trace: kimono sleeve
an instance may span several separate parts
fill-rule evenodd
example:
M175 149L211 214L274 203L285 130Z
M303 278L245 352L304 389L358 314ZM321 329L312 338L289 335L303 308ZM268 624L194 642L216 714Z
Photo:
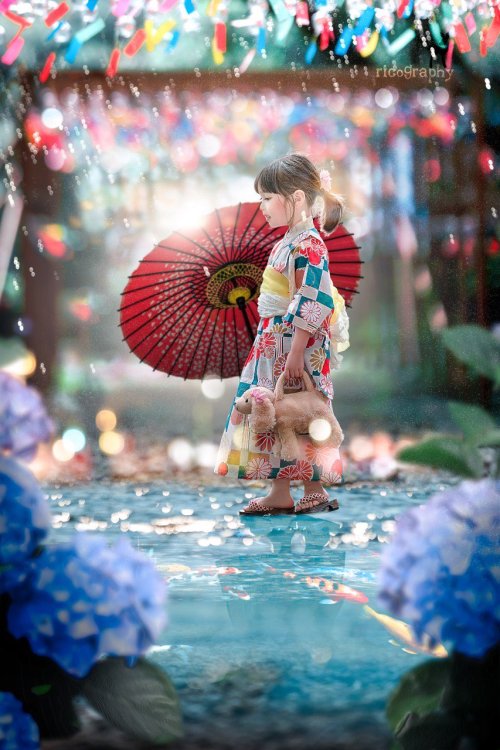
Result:
M327 317L331 315L334 309L334 304L331 279L329 271L327 248L320 238L308 237L293 250L293 270L297 286L297 277L302 277L301 283L288 308L284 321L314 334L321 326Z

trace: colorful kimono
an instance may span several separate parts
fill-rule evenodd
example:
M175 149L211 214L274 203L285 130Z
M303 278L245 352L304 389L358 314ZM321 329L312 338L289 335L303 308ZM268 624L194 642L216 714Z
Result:
M291 480L319 480L326 484L336 484L342 480L342 467L339 450L325 444L314 443L308 435L299 436L301 455L295 461L284 461L274 450L276 439L274 432L255 433L250 429L248 417L235 410L235 401L251 386L263 386L273 390L280 374L284 371L286 359L291 348L294 326L310 332L304 353L305 367L313 379L316 387L331 401L333 397L331 370L340 360L337 352L348 346L347 328L344 302L331 282L328 261L328 250L309 216L287 232L272 250L263 276L258 307L260 318L256 337L244 366L237 391L230 410L220 444L214 473L242 479L264 479L287 478ZM286 387L298 389L301 384L290 381ZM295 283L298 278L301 282L298 290Z

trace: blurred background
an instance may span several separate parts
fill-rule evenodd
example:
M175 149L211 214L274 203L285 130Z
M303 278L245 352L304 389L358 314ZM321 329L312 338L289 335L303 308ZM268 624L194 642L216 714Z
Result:
M364 450L373 456L373 435L386 442L427 430L449 428L446 402L451 398L498 409L498 401L485 381L471 373L445 349L440 335L447 326L475 322L496 333L499 319L500 261L498 206L500 97L498 91L498 43L482 48L478 32L495 24L493 5L434 3L437 18L425 18L422 3L397 15L393 3L378 3L375 26L361 28L365 4L228 2L218 3L74 3L62 20L46 23L59 4L33 1L1 4L0 239L0 365L43 391L57 426L56 440L43 460L67 463L71 476L86 475L95 456L107 456L117 476L135 476L142 465L154 470L210 467L238 380L183 381L152 370L129 353L118 325L121 293L140 259L175 228L192 227L214 208L256 199L252 179L262 166L279 155L298 150L331 173L333 190L346 198L344 224L362 248L363 278L350 310L351 344L334 379L336 413L348 436L372 435ZM160 38L125 56L122 48L154 24ZM468 52L457 30L464 20L472 46ZM109 69L115 49L122 50L117 71ZM12 50L17 30L24 35L22 50ZM344 34L358 23L358 45ZM228 40L221 43L221 23Z

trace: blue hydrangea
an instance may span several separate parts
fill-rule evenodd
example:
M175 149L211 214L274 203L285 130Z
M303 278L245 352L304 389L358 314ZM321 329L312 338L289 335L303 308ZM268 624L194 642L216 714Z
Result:
M13 459L0 456L0 594L8 591L25 579L29 568L29 561L34 551L46 536L51 522L50 508L40 489L36 480L30 472Z
M465 481L457 486L435 495L425 505L411 509L398 518L394 535L383 553L379 575L379 602L391 612L411 625L420 643L428 637L431 644L440 642L472 657L480 657L500 640L500 567L499 563L500 529L500 482L488 479L479 482Z
M8 628L15 637L26 636L34 652L51 658L68 672L78 677L85 676L93 664L102 655L138 656L148 649L156 640L166 621L166 585L150 560L131 546L127 539L121 538L113 548L108 547L104 539L98 535L80 533L75 535L71 543L47 549L32 562L32 574L30 585L16 590L12 593L13 600L8 613Z
M10 693L6 693L0 692L0 750L38 750L39 746L39 731L36 724L30 715L24 712L22 704Z
M54 430L53 424L48 416L40 396L34 388L27 386L14 377L0 370L0 451L24 460L32 459L39 443L49 440Z

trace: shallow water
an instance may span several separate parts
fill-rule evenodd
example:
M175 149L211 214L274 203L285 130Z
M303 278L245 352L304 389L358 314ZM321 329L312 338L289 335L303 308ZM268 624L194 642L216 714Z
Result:
M382 544L389 538L396 515L406 508L424 502L432 493L445 486L441 480L424 481L420 478L389 483L345 486L329 491L340 503L340 511L304 516L239 518L238 509L251 498L263 494L261 489L247 485L193 486L164 482L141 484L97 483L68 487L45 487L55 516L51 541L64 541L76 529L105 533L110 539L124 533L153 560L169 582L169 624L149 656L167 671L180 694L187 739L174 747L255 748L387 748L390 740L384 717L385 699L403 673L427 657L387 630L365 607L380 611L376 599L376 576ZM301 490L293 488L296 500Z

